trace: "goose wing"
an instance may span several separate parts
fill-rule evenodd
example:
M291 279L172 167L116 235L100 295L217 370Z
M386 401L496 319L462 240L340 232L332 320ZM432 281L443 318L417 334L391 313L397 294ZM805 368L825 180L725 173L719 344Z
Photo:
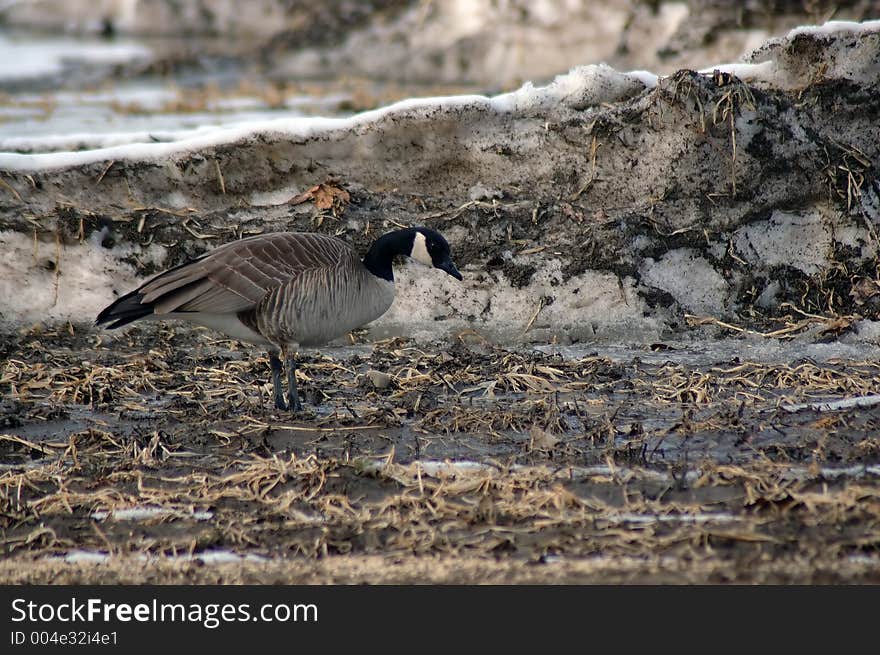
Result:
M99 314L97 324L115 322L109 327L118 327L149 314L161 315L174 312L236 313L255 307L267 293L311 269L334 268L341 260L358 259L356 253L345 242L330 236L308 233L269 233L225 244L197 259L161 273L134 291L121 297Z
M344 241L324 235L303 233L279 233L257 236L226 244L199 259L159 276L141 287L142 303L152 304L157 315L173 311L222 313L239 312L256 306L267 292L295 278L308 269L333 268L340 259L350 257L354 253Z

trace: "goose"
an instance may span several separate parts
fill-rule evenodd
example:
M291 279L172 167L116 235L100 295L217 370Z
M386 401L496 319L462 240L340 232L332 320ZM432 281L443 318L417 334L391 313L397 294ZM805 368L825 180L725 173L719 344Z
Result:
M440 233L424 226L394 230L376 239L362 259L349 244L338 238L316 233L294 232L267 233L227 243L196 259L164 271L103 309L96 318L96 324L113 330L140 319L180 319L210 328L230 337L264 347L268 350L276 409L302 411L295 379L295 354L301 347L320 346L382 316L390 307L395 296L392 262L397 255L405 255L424 265L437 268L462 281L462 276L453 263L448 243ZM284 364L287 369L287 404L284 398L281 381Z

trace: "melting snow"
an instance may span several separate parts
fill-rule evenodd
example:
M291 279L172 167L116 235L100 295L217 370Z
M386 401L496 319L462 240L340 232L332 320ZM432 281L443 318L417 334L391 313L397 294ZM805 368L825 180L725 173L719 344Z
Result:
M391 119L396 116L415 113L427 116L439 110L464 109L500 113L513 111L540 110L558 102L579 108L617 100L642 90L656 80L642 71L631 75L617 72L605 65L579 67L562 76L546 87L535 87L528 83L519 90L493 97L473 95L407 99L383 108L361 113L348 118L293 117L237 123L166 134L173 142L155 143L156 134L143 132L131 135L129 142L124 135L114 134L102 138L81 134L69 138L74 142L88 142L107 146L88 151L28 154L0 153L0 169L26 171L49 170L112 160L136 160L156 162L219 145L251 139L260 134L281 135L290 138L306 139L339 130L354 131L367 125ZM8 140L0 142L3 147L21 149L26 146L41 144L25 141Z
M119 521L132 520L132 521L147 520L155 518L193 518L199 521L213 519L213 512L207 511L198 511L192 510L188 511L152 506L146 506L144 507L136 507L121 509L114 509L110 511L96 511L91 514L91 518L99 521L103 521L109 518Z

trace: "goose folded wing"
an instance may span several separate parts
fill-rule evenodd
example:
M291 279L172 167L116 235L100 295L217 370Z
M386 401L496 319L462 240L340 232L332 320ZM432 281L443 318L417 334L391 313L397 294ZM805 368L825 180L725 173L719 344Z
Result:
M310 269L335 267L340 260L355 255L345 243L333 238L314 234L279 233L254 237L226 244L192 262L168 271L147 283L139 290L143 296L142 303L152 304L156 314L175 312L234 313L254 308L269 291L286 283Z

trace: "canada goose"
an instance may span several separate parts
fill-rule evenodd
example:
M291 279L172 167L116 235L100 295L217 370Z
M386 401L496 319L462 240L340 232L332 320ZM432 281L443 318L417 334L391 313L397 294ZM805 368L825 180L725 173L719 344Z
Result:
M461 281L462 277L452 260L449 245L440 233L422 226L392 231L375 240L362 260L344 240L320 234L287 232L265 234L227 243L196 259L165 271L101 310L95 322L112 330L142 318L181 319L216 330L234 338L268 347L276 409L302 410L296 387L294 353L301 346L320 346L382 316L394 301L393 259L404 254L423 264L438 268ZM281 386L282 364L279 353L287 366L289 404L285 404Z

